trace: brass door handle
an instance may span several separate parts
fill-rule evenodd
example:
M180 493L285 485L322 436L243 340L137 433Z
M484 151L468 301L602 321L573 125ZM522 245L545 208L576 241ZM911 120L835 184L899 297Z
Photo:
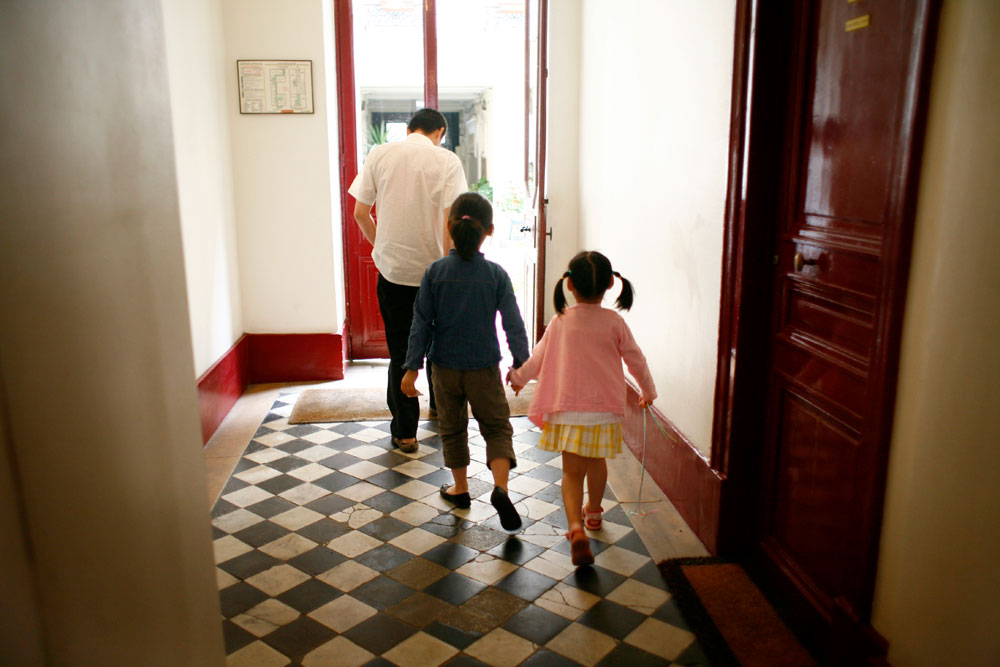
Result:
M805 265L816 265L818 260L816 259L805 259L801 251L795 254L794 259L794 268L797 272L802 270Z

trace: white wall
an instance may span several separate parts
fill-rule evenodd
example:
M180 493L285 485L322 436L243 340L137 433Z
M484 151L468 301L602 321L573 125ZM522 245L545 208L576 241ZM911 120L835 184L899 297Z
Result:
M18 93L4 98L0 136L0 306L5 323L0 328L0 423L4 428L4 478L17 480L11 494L1 494L4 540L19 540L28 554L37 601L39 632L47 665L223 665L224 661L188 317L162 18L158 1L96 0L71 3L37 0L29 3L0 3L0 88ZM19 574L6 560L16 549L4 548L0 588L7 596L7 577ZM21 518L22 531L10 531L12 512ZM18 646L27 657L33 646L28 636Z
M219 0L172 0L163 4L168 73L179 203L181 218L191 331L196 375L200 375L222 357L243 332L229 129L231 110L226 85L234 76L234 67L225 57L221 4Z
M1000 203L1000 124L996 121L1000 100L1000 4L977 0L948 0L943 6L933 78L901 354L901 365L873 621L874 627L890 641L889 661L899 667L942 665L1000 665L1000 568L1000 495L997 491L1000 478L1000 266L998 262Z
M330 126L332 99L328 99L327 40L332 38L329 0L222 0L227 66L231 68L224 79L230 124L244 331L254 333L335 333L341 330L344 312L337 306L344 276L335 254L340 253L338 196L331 197L331 185L338 175L331 173L330 139L336 144L336 126ZM314 115L239 115L236 61L240 59L282 59L313 60Z
M647 358L659 393L656 406L707 456L710 451L716 368L721 265L727 171L735 8L735 0L695 3L589 0L583 3L581 53L580 134L580 247L606 253L615 267L638 288L635 307L625 316Z

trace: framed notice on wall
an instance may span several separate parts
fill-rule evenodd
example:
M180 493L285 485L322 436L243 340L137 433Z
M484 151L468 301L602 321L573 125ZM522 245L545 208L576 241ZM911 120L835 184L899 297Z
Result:
M312 60L237 60L239 91L240 114L314 114L312 84Z

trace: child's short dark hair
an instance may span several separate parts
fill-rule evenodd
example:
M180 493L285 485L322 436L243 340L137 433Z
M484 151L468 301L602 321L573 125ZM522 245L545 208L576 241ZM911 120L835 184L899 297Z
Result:
M561 315L567 302L563 290L564 278L571 278L575 289L584 299L591 299L601 296L612 286L614 277L618 277L622 284L622 290L615 303L619 310L629 310L633 302L634 290L630 282L613 269L609 259L598 251L582 251L571 259L568 269L558 281L554 293L554 304L557 312Z
M425 134L429 134L439 129L443 128L447 129L447 122L444 116L437 109L425 108L419 110L412 115L408 123L408 130L411 132L419 131Z
M466 260L471 260L477 253L483 238L493 227L492 219L493 215L492 205L486 198L475 192L468 192L460 195L452 204L449 215L449 232L459 255Z

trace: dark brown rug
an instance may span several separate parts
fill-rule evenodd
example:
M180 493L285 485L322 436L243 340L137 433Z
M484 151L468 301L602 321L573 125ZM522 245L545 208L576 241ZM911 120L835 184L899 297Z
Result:
M714 667L733 665L745 667L816 667L816 663L740 565L712 558L683 558L661 561L659 567L678 606Z
M382 388L335 388L309 389L302 391L288 420L291 424L323 422L366 421L385 420L392 419L386 403L386 390ZM516 397L510 387L505 387L511 410L511 416L526 416L535 384L530 382ZM424 393L419 398L422 419L428 419L428 396Z

